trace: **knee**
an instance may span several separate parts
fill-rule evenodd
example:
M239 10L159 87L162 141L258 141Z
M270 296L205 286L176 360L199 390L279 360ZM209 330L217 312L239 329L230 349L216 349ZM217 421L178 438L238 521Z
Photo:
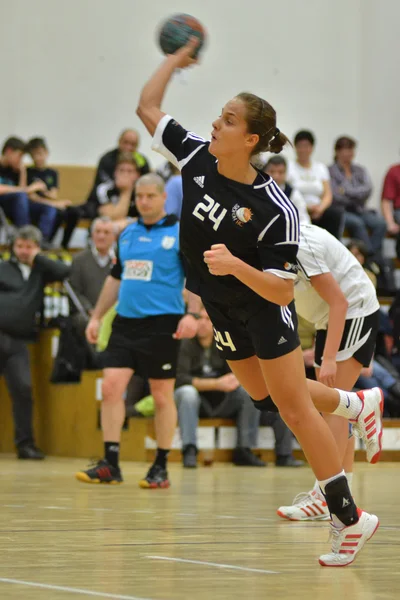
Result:
M16 192L13 194L14 198L14 203L19 205L19 207L23 206L25 207L29 206L29 200L28 195L24 192Z
M296 410L293 406L284 407L280 408L280 415L283 420L286 424L290 430L294 432L298 430L298 429L304 421L304 416L300 410Z
M198 406L200 402L199 394L197 390L194 386L190 385L185 385L178 388L175 393L175 397L178 405L183 406L181 405L190 406Z
M102 396L103 402L117 402L123 400L122 396L115 391L119 389L118 388L114 379L110 378L104 378L102 382Z

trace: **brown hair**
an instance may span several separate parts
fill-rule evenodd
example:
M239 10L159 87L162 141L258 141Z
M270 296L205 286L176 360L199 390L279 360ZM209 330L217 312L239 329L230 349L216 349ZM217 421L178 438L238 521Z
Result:
M136 170L140 173L140 169L136 161L131 153L127 152L120 152L118 156L116 164L117 168L120 164L128 163L134 166Z
M251 93L243 92L235 96L239 99L246 105L246 120L249 133L259 135L259 140L252 152L252 155L267 151L278 154L280 153L285 145L291 141L276 127L276 112L270 104L261 98Z
M355 140L347 136L341 136L336 140L334 148L334 160L336 161L337 156L337 152L342 149L353 149L355 148L357 144Z

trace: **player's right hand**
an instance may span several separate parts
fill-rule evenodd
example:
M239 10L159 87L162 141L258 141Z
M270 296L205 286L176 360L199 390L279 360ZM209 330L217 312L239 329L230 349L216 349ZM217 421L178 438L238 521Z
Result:
M85 331L86 337L89 343L92 344L96 344L98 340L98 336L101 323L99 319L91 317Z
M43 192L47 190L47 187L44 181L39 180L34 182L28 186L27 191L29 193L39 192Z
M182 69L198 63L197 59L193 58L193 54L194 54L199 44L199 40L196 36L192 36L186 45L182 47L178 50L172 55L176 58L176 67Z

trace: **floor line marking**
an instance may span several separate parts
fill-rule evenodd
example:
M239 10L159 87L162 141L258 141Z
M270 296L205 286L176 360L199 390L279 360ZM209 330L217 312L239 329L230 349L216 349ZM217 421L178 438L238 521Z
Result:
M84 589L53 585L49 584L45 584L27 581L5 578L0 578L0 583L6 583L20 585L30 587L45 589L55 591L61 591L78 594L97 597L107 598L115 600L150 600L148 599L140 598L135 596L131 596L105 593L88 590Z
M151 559L185 563L201 565L217 567L218 568L236 570L266 574L279 574L279 572L268 570L257 569L237 566L235 565L230 565L211 562L200 561L168 557L156 556L146 556L146 558Z

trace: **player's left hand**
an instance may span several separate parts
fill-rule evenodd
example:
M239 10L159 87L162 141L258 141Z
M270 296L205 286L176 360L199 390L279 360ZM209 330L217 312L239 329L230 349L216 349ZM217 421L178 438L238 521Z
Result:
M208 267L210 274L218 276L223 276L233 274L237 260L227 248L224 244L213 244L210 250L204 252L204 260Z
M331 388L335 386L337 368L336 359L323 359L321 369L320 367L319 373L318 380L325 385Z
M198 322L194 316L187 314L180 319L176 332L173 334L173 338L176 339L192 338L196 336L198 328Z

